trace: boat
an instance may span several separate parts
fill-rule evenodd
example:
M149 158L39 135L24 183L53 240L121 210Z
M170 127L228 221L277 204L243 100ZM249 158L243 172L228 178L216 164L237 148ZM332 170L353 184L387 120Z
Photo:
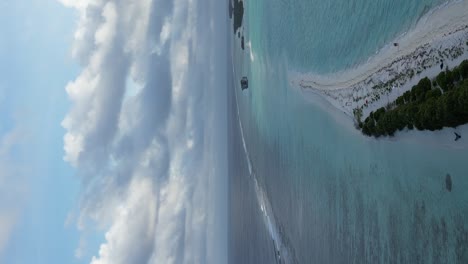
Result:
M241 82L240 80L242 90L248 89L248 81L247 77L243 76L245 77L242 77Z

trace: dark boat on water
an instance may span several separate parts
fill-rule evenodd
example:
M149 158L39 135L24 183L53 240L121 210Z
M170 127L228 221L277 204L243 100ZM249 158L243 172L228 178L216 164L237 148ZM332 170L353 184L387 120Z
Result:
M242 90L248 89L248 81L247 77L243 76L245 77L242 77L241 82L240 80Z

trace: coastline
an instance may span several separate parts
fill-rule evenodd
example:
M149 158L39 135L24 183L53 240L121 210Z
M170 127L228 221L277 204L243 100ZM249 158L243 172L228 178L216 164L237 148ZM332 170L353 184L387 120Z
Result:
M289 70L289 77L291 85L301 90L302 94L306 97L311 95L305 90L321 96L334 106L352 118L354 109L362 109L363 119L371 112L392 102L406 91L411 89L419 80L425 77L434 78L441 70L441 66L452 68L468 58L468 17L465 12L468 8L468 0L444 4L430 11L419 19L415 26L409 31L388 44L365 62L349 69L332 74L318 75L311 73L300 73ZM397 47L392 43L398 43Z
M437 147L455 149L462 151L468 149L468 141L466 138L468 134L468 124L462 125L456 128L446 127L441 130L431 131L428 130L422 131L416 129L410 130L406 128L401 131L397 131L393 137L386 136L377 138L373 137L368 137L362 134L360 130L355 129L354 124L351 118L346 118L346 115L343 115L343 110L336 107L332 104L322 95L311 89L306 89L302 91L307 101L315 105L325 111L328 112L335 121L340 124L350 133L364 137L367 142L375 142L379 141L388 142L392 142L397 141L420 146ZM454 133L455 131L465 136L459 141L454 141Z

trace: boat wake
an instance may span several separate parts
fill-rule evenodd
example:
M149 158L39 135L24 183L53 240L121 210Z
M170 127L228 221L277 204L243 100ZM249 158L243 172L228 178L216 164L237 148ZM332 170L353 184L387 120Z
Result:
M254 186L258 204L261 211L263 220L272 240L274 248L276 261L278 263L293 263L291 256L288 249L282 239L281 234L275 221L271 206L266 193L260 185L257 179L257 176L251 161L250 155L248 151L246 142L244 137L244 133L242 123L240 117L239 109L236 91L235 93L237 113L238 120L240 127L242 142L248 166L250 178L252 179Z

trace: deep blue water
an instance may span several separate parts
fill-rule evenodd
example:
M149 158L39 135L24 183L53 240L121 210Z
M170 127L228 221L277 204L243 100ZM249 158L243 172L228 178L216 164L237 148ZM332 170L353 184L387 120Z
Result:
M351 126L344 116L323 103L313 104L305 101L300 94L290 87L287 77L288 67L299 68L324 72L349 66L363 60L393 37L405 31L426 11L433 7L435 1L379 1L366 3L357 1L320 3L312 1L296 1L292 8L284 1L259 1L246 2L246 21L244 32L247 41L251 41L255 59L251 62L248 50L242 51L239 47L238 39L233 37L233 72L228 94L229 124L229 196L230 228L229 263L278 263L285 260L290 263L468 263L468 154L467 150L442 147L438 144L426 145L393 139L377 140L363 136ZM356 24L368 24L368 38L359 38L359 50L345 44L350 42L333 40L336 33L305 27L309 23L301 22L306 16L318 20L311 24L335 30L330 23L322 22L334 18L344 28L347 20L336 18L344 16L352 17L348 30L353 31ZM371 15L363 17L357 10L374 8L377 15L383 12L381 6L389 6L402 18L399 24L379 15L370 23ZM260 202L255 180L271 207L266 218ZM238 80L245 75L249 77L250 87L247 91L240 91ZM445 180L447 174L451 175L453 186L451 193L446 189ZM394 28L391 33L383 34L379 28ZM314 43L326 40L329 45Z

